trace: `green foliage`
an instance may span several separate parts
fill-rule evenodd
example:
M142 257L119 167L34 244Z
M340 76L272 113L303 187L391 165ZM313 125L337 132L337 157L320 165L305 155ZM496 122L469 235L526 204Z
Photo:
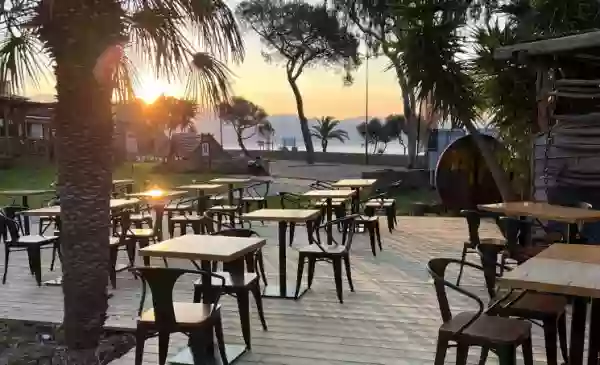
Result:
M364 122L357 125L356 129L360 136L365 140L367 144L372 146L372 153L384 153L389 143L394 140L398 139L401 135L401 130L399 129L398 120L392 116L390 116L383 122L378 118L371 119L367 124Z
M264 0L245 0L238 5L237 12L245 24L258 34L267 49L263 54L267 61L280 60L285 64L288 78L295 81L306 67L317 66L337 66L342 65L347 72L344 80L351 81L350 73L360 64L358 49L359 40L346 27L341 25L334 12L327 9L326 5L314 5L302 1Z
M323 152L326 152L329 140L333 140L335 139L343 143L349 139L348 133L344 130L339 127L340 121L335 119L331 116L327 116L321 118L317 120L317 125L314 125L310 128L312 129L311 134L313 137L321 141L322 148Z

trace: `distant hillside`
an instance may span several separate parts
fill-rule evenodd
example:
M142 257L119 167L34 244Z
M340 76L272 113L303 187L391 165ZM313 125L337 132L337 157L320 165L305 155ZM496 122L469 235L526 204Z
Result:
M281 144L282 138L296 138L298 145L302 145L302 135L298 118L294 115L273 115L268 118L275 130L275 135L274 140L276 145ZM340 127L348 132L350 140L347 144L361 144L362 140L355 127L364 121L364 118L357 118L345 119L341 121ZM210 133L214 134L216 139L219 140L220 132L220 123L217 119L198 118L196 124L199 132L206 133ZM235 133L230 125L223 124L223 145L227 147L237 146L237 142ZM256 136L248 140L248 145L252 145L260 139ZM331 141L332 145L341 144L336 141ZM308 122L312 125L317 123L313 120Z

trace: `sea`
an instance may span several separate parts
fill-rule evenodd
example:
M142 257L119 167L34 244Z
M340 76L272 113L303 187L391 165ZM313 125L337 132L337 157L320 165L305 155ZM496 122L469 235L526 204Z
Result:
M327 152L334 153L340 153L365 154L365 146L360 144L348 143L346 144L330 144L327 148ZM403 146L393 142L388 145L383 154L388 155L405 155L408 153ZM224 143L224 149L229 150L240 150L239 145ZM259 145L251 142L245 144L248 150L260 150ZM315 152L321 152L321 146L317 143L313 144ZM304 144L297 144L296 146L299 151L306 151ZM280 144L275 144L272 150L281 150L284 146ZM373 146L369 146L368 150L369 154L373 154ZM424 154L424 152L420 150L420 154ZM291 149L288 145L287 149Z

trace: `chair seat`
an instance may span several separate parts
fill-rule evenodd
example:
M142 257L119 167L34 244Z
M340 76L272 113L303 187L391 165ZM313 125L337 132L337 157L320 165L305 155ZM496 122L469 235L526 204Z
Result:
M30 235L25 236L21 236L15 241L13 240L9 243L14 246L21 246L38 245L51 244L59 238L56 236L52 236Z
M521 293L521 291L516 291L500 302L496 308L497 312L507 316L520 317L532 319L542 319L550 317L557 317L564 312L568 301L566 297L548 294L532 292L527 292L515 302L508 307L503 307L515 300ZM506 292L499 291L497 295L499 297L503 296Z
M112 246L118 246L123 245L127 242L126 241L122 241L120 237L110 236L109 239L109 245Z
M267 199L264 197L247 196L243 196L245 197L242 197L242 201L263 201Z
M193 204L189 203L184 203L186 204L169 204L163 209L166 211L189 211L193 209Z
M149 237L153 237L154 235L154 230L149 228L143 228L141 229L135 228L131 229L128 235L130 237L138 237L142 238Z
M222 271L213 272L225 278L225 287L244 287L252 283L253 281L258 280L258 274L246 272L243 276L241 274L237 275L232 275L231 273ZM216 286L222 286L222 281L218 278L212 276L212 281L211 285ZM202 279L199 279L194 282L194 285L202 285Z
M480 244L484 245L488 245L501 246L501 247L506 246L506 240L502 239L494 238L483 238L485 239L480 239ZM474 248L473 244L469 241L465 241L464 243L464 247L474 249Z
M323 249L325 249L325 253L318 245L315 244L311 244L313 245L308 245L300 248L299 247L298 252L302 253L323 254L337 254L342 253L345 249L346 247L342 245L323 245Z
M212 304L196 303L173 302L173 307L177 324L197 324L201 323L210 317ZM143 312L138 321L144 323L155 323L155 316L154 309L150 308Z
M486 343L503 344L510 344L519 343L530 336L531 328L531 323L517 319L494 316L489 316L484 314L468 327L463 332L459 334L460 338L466 338L474 344ZM450 337L457 336L456 332L477 314L474 312L462 312L453 317L451 320L443 324L440 328L440 333Z
M360 216L356 218L355 222L360 223L364 223L375 222L379 220L379 217L373 216Z
M208 209L209 212L235 212L239 210L240 209L239 206L225 205L216 205L218 206L214 206Z
M371 199L373 200L369 200L365 205L366 207L377 208L381 208L392 207L395 203L395 199L382 199L384 200L378 199Z
M201 221L205 218L196 214L192 214L194 215L184 215L172 217L170 220L172 222L180 222L178 223L185 222L197 222Z
M211 195L210 200L217 201L226 200L228 197L225 195L214 195L216 196L212 196Z
M332 199L332 206L336 207L341 206L346 203L346 199L339 198L336 198ZM314 203L314 206L319 207L323 207L327 206L327 202L326 199L323 199L319 201Z
M131 214L130 216L130 220L133 221L144 221L148 220L150 221L152 220L152 216L147 214Z

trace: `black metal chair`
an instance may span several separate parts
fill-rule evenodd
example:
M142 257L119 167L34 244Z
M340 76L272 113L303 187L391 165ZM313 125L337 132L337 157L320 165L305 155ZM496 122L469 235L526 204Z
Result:
M304 265L308 261L308 288L311 289L316 263L318 261L325 261L331 263L333 267L336 291L339 302L343 304L342 283L342 262L345 267L348 283L352 292L354 292L354 288L351 276L350 253L352 243L355 230L355 222L358 215L351 215L328 222L317 228L327 231L328 227L337 226L339 223L342 227L342 233L341 242L338 242L335 238L331 237L332 245L323 245L320 239L320 235L316 235L313 239L309 239L309 245L298 249L299 256L296 286L296 298L298 298L303 276Z
M111 268L109 278L113 289L116 289L116 275L118 271L123 271L134 267L135 263L136 245L136 241L129 237L129 231L131 227L130 212L125 210L118 214L119 218L119 223L113 230L112 234L109 238L109 256ZM129 262L129 266L121 268L117 271L117 264L118 254L121 249L125 249L126 250Z
M310 225L316 228L322 221L326 210L326 206L321 205L317 207L313 204L311 200L301 195L296 194L287 192L279 192L278 194L280 198L280 204L283 209L320 209L321 213L313 223L314 224ZM290 247L292 246L295 234L296 222L289 222L289 240L288 244ZM308 232L308 225L307 228L307 232L310 240L312 236L312 232ZM342 214L345 215L345 212Z
M257 209L264 209L268 208L267 198L271 185L271 181L260 181L249 185L244 188L243 197L242 195L241 200L242 210L247 213L251 211L255 204ZM264 185L264 192L259 191Z
M238 222L243 229L244 225L244 222L238 219L243 212L242 197L244 188L235 188L232 192L234 197L231 206L228 201L225 205L225 202L228 194L225 195L225 200L221 200L220 204L209 207L205 213L205 214L218 221L223 222L227 221L230 225L235 226ZM227 217L227 220L222 219Z
M9 261L10 253L17 251L27 251L30 271L35 278L38 286L41 286L41 249L46 248L52 248L60 254L60 250L59 237L53 236L31 235L21 235L19 231L18 224L15 220L9 218L4 214L0 212L0 239L4 240L5 250L5 261L4 272L2 282L6 283Z
M228 365L226 353L219 300L226 281L224 277L213 273L201 270L191 270L175 268L144 267L133 269L134 273L142 279L143 289L136 332L136 342L135 365L142 365L145 339L155 336L159 336L158 355L158 365L164 365L167 358L170 334L179 332L185 334L190 338L189 344L192 349L192 354L199 357L207 351L212 351L212 337L214 331L222 363ZM199 303L173 302L173 290L176 282L183 274L190 274L201 275L223 285L219 286L214 284L213 299L211 303ZM143 311L146 289L146 284L150 288L153 306L147 310ZM197 363L203 363L199 359Z
M171 201L165 206L164 210L167 214L167 222L169 237L173 238L175 233L175 226L177 222L182 222L179 220L174 220L175 217L180 217L190 215L194 212L194 205L198 199L197 197L186 197Z
M522 346L525 365L533 365L533 360L531 334L531 323L522 320L489 315L484 313L485 307L481 299L477 296L451 283L445 279L446 268L451 264L456 264L470 267L483 271L482 267L471 263L453 259L437 258L429 261L427 269L433 280L443 323L439 330L434 365L444 365L447 350L453 342L457 348L456 365L466 365L469 348L473 346L482 348L482 353L479 365L485 364L490 349L499 355L502 364L516 365L516 348ZM462 312L456 315L452 314L446 291L447 287L452 289L476 302L478 309L474 312Z
M255 271L255 266L260 266L264 278L264 264L262 261L262 254L259 250L246 256L246 260L247 272L235 274L225 271L214 271L214 273L225 278L225 283L223 287L223 293L235 297L237 302L243 337L247 348L251 350L251 335L249 293L253 295L263 330L267 331L267 325L264 313L260 283L260 277ZM211 235L234 237L247 237L258 236L256 232L246 229L239 229L233 228L211 233ZM195 284L196 288L195 291L194 302L199 302L201 293L202 281L198 280Z

